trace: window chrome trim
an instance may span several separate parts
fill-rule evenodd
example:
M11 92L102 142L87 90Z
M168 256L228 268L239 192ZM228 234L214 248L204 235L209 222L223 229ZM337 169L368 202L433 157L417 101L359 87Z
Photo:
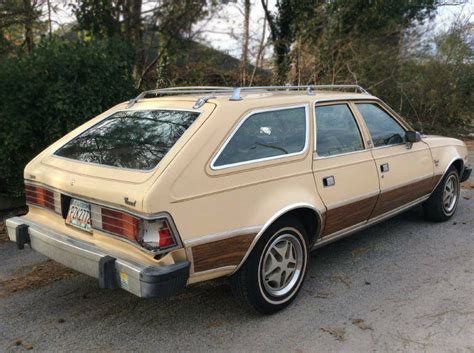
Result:
M313 160L320 160L337 157L351 155L370 151L370 149L362 149L364 150L360 150L348 152L337 154L326 156L319 156L317 153L317 151L314 151Z
M375 105L381 110L388 115L391 119L395 121L396 124L400 126L402 130L406 133L408 130L406 125L405 127L400 120L391 111L390 107L386 107L382 101L379 100L375 101L370 101L354 102L355 107L362 118L365 125L370 136L370 140L372 145L372 150L386 148L401 145L406 145L406 142L397 143L389 144L385 144L381 146L376 147L373 141L372 134L362 113L359 109L357 105L364 104L370 104ZM405 140L405 135L401 137ZM390 110L386 108L390 108Z
M314 122L314 128L313 137L314 143L313 160L325 159L353 154L357 153L366 152L371 148L367 148L363 136L361 128L356 116L349 103L353 100L351 99L346 100L338 98L333 100L319 100L314 102L313 110L314 116L313 118ZM361 140L364 149L354 151L346 152L325 156L320 156L317 152L317 135L316 112L316 108L321 107L328 106L332 106L335 105L346 105L353 118L358 130ZM331 103L326 105L326 104L318 106L319 103Z
M302 155L307 151L309 145L310 133L309 134L310 126L308 104L304 104L292 105L288 106L253 110L245 115L234 129L230 136L225 141L212 160L211 159L210 168L214 171L218 171L224 169L235 167L262 162ZM296 109L299 108L305 108L305 143L303 149L298 152L256 159L240 162L222 165L223 166L215 166L215 163L236 133L247 119L256 114L260 113L292 109Z
M153 173L160 167L161 161L157 163L157 165L151 169L146 170L123 167L119 167L92 162L88 162L62 156L56 155L57 150L58 151L74 139L93 128L112 116L117 113L125 112L148 111L158 111L162 110L198 113L198 115L193 122L183 134L191 128L198 119L199 119L203 112L202 110L187 109L161 108L138 108L129 108L127 109L120 109L111 113L98 121L94 124L69 139L58 147L52 153L47 156L51 157L56 158L72 162L95 166L102 168L116 169L121 170L132 172L147 173ZM177 142L181 139L182 135L181 135L176 142L170 149L163 157L164 158L175 146ZM85 124L91 120L95 118L95 117L84 123Z

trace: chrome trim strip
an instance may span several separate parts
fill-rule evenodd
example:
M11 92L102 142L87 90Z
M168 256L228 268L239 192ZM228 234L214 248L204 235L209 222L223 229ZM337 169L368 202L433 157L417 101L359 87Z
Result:
M297 209L308 208L316 212L319 219L319 226L316 230L315 240L319 238L322 230L324 227L324 219L320 211L314 206L308 203L297 203L285 207L276 212L263 226L253 240L250 246L242 260L233 273L239 270L248 257L258 241L262 235L273 222L281 216L290 211Z
M440 177L440 178L435 186L432 191L433 192L438 186L441 183L442 179L447 172L448 170L451 166L456 160L461 160L463 161L463 165L465 168L465 164L464 161L461 156L457 156L457 157L452 158L450 162L447 165L443 173L433 175L435 176L439 175ZM461 178L461 175L460 176Z
M399 188L421 181L426 180L433 177L435 175L431 174L427 174L427 175L411 179L410 181L407 181L399 184L393 185L382 190L381 192L382 194Z
M302 155L307 151L309 144L309 135L310 125L308 104L306 102L305 104L289 105L282 107L266 108L262 109L254 110L246 114L240 121L231 134L227 138L214 157L211 161L210 168L215 171L230 168L256 163L290 157ZM301 151L293 153L257 159L218 166L214 165L216 161L222 153L227 146L230 141L240 128L246 120L247 120L252 116L259 113L277 111L284 110L295 109L298 108L305 108L306 131L305 142L303 149Z
M227 266L224 266L215 268L208 270L197 272L190 273L190 280L203 276L215 273L225 272L229 272L229 275L233 274L236 270L237 266L231 265Z
M128 209L124 209L98 202L94 199L90 199L80 195L73 195L58 189L54 188L48 186L50 190L53 190L69 197L102 207L130 214L139 218L142 220L149 221L161 219L165 218L176 236L177 243L175 247L166 249L159 251L148 250L140 245L129 240L109 232L105 230L92 227L94 230L98 231L102 234L109 236L113 238L127 243L144 252L153 256L173 251L183 247L183 242L172 216L166 212L157 213L150 216L140 214L136 212L130 211ZM62 215L57 213L53 210L41 207L33 204L32 206L51 211L54 214L59 215L62 219ZM34 185L36 184L41 185L46 185L39 182L33 182L25 180L25 184Z
M337 154L326 156L321 156L317 155L317 151L314 151L313 158L313 160L322 160L330 158L338 157L356 154L359 153L366 152L370 150L369 148L367 149L363 148L365 149L354 151Z
M244 227L222 232L216 233L194 238L183 243L187 247L193 247L199 245L217 241L230 238L241 235L254 233L258 233L262 227L262 225L258 226L254 226Z
M330 210L343 206L356 202L367 199L371 197L376 196L380 194L380 190L378 188L377 191L370 192L362 195L357 196L332 204L329 206L327 206L327 210Z
M322 100L316 100L313 104L313 116L314 126L313 137L314 145L313 160L330 158L357 153L369 151L365 144L361 127L356 117L354 112L349 103L353 100L358 100L356 99L332 98L334 99ZM317 134L316 113L316 109L319 103L326 103L329 102L334 102L334 105L346 105L349 110L356 125L358 131L361 138L361 141L364 146L364 148L360 150L347 152L326 156L319 156L317 153ZM364 98L365 101L368 98ZM319 107L326 106L323 105Z
M318 239L311 249L312 251L330 243L336 241L368 227L392 217L418 204L423 202L428 199L430 195L426 195L411 202L405 205L399 207L386 213L376 217L364 222L359 223L355 225L329 235L323 238Z

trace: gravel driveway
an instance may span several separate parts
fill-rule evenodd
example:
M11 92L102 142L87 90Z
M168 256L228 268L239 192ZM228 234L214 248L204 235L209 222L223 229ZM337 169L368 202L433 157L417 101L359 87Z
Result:
M225 279L192 287L180 297L164 300L142 300L122 291L99 290L96 279L73 273L29 250L17 251L12 243L0 240L0 351L14 352L29 350L44 352L85 351L117 352L148 351L198 352L219 351L235 352L274 351L297 352L367 352L371 351L442 352L474 352L474 192L471 188L462 190L461 204L456 215L451 221L440 224L424 222L420 208L415 208L393 219L318 250L313 255L307 279L297 300L286 310L272 316L260 316L235 303Z

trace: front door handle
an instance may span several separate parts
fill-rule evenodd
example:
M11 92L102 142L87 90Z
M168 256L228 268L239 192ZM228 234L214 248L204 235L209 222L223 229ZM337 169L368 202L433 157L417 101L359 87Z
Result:
M335 184L335 180L334 176L327 176L329 177L324 177L323 179L323 183L324 187L328 187L336 185Z
M389 171L389 164L387 163L383 163L385 164L380 165L380 169L382 173L385 173Z

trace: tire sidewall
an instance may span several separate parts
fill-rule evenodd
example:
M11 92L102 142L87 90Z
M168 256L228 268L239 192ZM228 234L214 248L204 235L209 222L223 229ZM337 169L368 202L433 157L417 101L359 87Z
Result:
M445 176L441 185L442 187L440 191L440 201L439 199L441 210L445 216L450 218L455 213L459 203L460 191L460 184L459 175L456 169L452 168ZM443 200L444 192L445 187L447 182L451 176L454 176L456 180L456 200L455 204L453 208L450 212L447 212L444 206Z
M257 243L250 256L246 265L248 273L249 285L249 291L256 301L259 307L265 308L264 312L275 312L290 304L294 299L301 288L303 282L306 275L308 264L308 243L306 234L304 229L297 220L289 220L286 222L278 222L267 229ZM303 265L301 270L300 277L292 290L280 297L273 296L265 290L260 273L261 264L267 249L272 244L273 240L283 234L291 234L295 236L301 244L303 251Z

